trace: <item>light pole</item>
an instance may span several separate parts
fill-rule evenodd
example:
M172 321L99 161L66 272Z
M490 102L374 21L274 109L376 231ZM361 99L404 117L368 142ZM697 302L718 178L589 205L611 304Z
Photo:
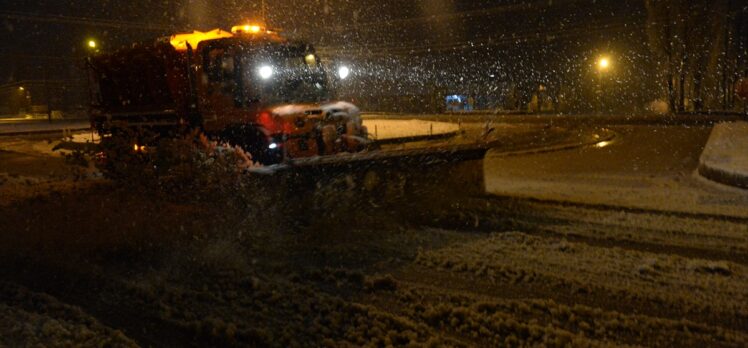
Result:
M24 86L19 86L17 90L18 92L18 96L17 98L18 102L17 104L18 108L18 112L16 113L20 114L21 109L27 109L29 104L28 103L28 97L27 99L28 92Z
M604 108L605 78L606 73L611 69L612 65L611 59L607 56L603 55L603 56L598 57L595 66L598 73L598 102L599 112L602 112Z
M270 26L269 25L267 17L266 8L266 4L265 0L261 0L260 7L261 16L263 25L266 27Z

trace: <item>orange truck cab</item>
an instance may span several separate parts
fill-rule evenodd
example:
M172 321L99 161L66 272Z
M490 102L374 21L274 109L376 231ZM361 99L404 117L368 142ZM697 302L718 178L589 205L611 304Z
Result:
M329 76L312 46L305 43L287 40L274 31L255 25L233 27L231 32L220 30L179 34L152 43L136 45L111 53L90 57L87 62L91 84L92 104L90 115L92 126L103 136L118 136L131 133L123 130L147 129L163 136L174 135L186 129L198 128L213 138L243 147L259 162L266 164L281 162L287 159L362 150L368 141L358 110L353 104L334 100L330 85L347 76Z

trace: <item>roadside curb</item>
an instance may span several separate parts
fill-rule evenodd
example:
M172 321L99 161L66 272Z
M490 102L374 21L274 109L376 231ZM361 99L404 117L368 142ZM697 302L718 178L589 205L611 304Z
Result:
M699 163L697 171L699 175L714 182L743 189L748 189L748 167L739 165L741 157L745 160L745 153L748 149L745 145L748 141L748 122L734 122L715 125L707 143L699 159Z
M532 149L509 151L501 152L492 156L496 157L504 157L526 155L539 154L573 149L588 146L593 146L602 143L614 141L617 136L615 132L604 128L600 137L592 139L585 139L573 142L561 143L554 145L540 147Z
M478 122L495 121L507 123L540 123L595 124L603 122L607 125L648 125L652 124L669 125L712 125L721 122L746 120L746 116L738 113L716 114L717 113L666 115L655 116L651 115L634 117L628 115L560 114L514 113L430 113L425 114L407 113L388 113L362 112L362 119L413 119L452 122Z
M396 138L391 138L379 140L374 139L374 142L378 144L396 144L421 141L438 140L454 137L462 132L461 130L456 130L458 131L447 132L435 134L423 135L412 136Z
M748 189L748 176L740 175L736 173L727 172L710 166L704 163L700 163L698 169L698 174L703 177L707 179L718 183L743 189Z
M22 131L4 132L0 132L0 137L7 136L20 136L31 135L40 134L38 135L47 134L65 134L73 132L86 131L91 129L89 126L84 128L70 128L58 129L36 130Z

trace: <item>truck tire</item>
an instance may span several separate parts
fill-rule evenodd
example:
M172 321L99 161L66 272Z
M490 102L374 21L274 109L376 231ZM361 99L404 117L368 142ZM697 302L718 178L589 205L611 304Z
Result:
M240 147L252 156L252 160L264 165L270 165L282 162L283 158L283 153L281 148L270 149L270 143L266 135L258 128L251 126L244 126L242 127L234 127L223 132L221 139L231 145Z

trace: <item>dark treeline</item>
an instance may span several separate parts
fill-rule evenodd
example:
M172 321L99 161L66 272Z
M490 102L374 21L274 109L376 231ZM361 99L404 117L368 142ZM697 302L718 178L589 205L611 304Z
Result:
M166 3L142 0L117 5L81 0L63 6L50 2L1 7L0 16L7 39L0 48L0 96L19 97L17 89L23 82L33 87L26 94L32 104L41 104L69 81L68 90L84 85L82 61L88 53L83 44L88 37L99 39L102 52L182 31L228 28L243 21L262 21L292 37L314 42L329 64L349 64L355 69L351 80L340 86L340 96L360 103L366 109L434 112L442 109L445 94L471 95L481 109L563 112L639 112L648 109L663 112L722 110L742 110L745 104L734 95L735 85L748 74L748 7L739 0L651 0L629 1L605 0L542 0L536 1L480 0L354 1L350 0L278 1L179 1ZM65 97L50 98L57 102L85 106L85 93L65 93ZM602 56L610 60L612 66L604 72L595 68Z

